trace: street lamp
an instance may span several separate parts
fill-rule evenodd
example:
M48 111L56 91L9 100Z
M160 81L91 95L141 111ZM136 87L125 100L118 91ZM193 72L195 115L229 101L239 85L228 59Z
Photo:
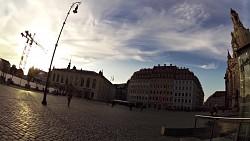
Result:
M74 2L71 6L68 12L64 21L58 37L57 41L55 45L54 51L52 56L51 61L48 72L48 74L45 87L43 100L42 103L43 105L47 105L46 97L48 86L51 70L51 68L52 64L56 49L58 45L58 42L60 38L61 34L67 19L73 6L76 5L75 10L74 8L73 13L77 13L78 6L82 3L80 2Z

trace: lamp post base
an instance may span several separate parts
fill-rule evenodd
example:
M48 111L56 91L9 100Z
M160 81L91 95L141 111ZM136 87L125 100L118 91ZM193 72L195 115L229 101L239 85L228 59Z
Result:
M42 105L47 105L47 101L45 100L43 100L42 103Z

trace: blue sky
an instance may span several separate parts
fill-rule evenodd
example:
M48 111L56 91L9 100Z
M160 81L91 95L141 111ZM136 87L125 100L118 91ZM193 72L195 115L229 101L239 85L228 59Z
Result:
M172 64L181 67L186 67L198 77L203 87L205 94L205 99L216 91L225 89L224 82L224 78L226 67L227 49L231 50L231 39L230 32L234 30L230 17L230 8L233 8L239 15L242 22L246 28L250 27L250 2L246 0L237 1L233 0L221 0L219 1L213 0L208 1L200 0L107 0L103 1L97 0L84 0L79 7L77 15L71 12L69 16L61 36L56 52L53 64L56 68L66 68L71 57L73 66L74 65L79 69L90 70L98 72L103 69L105 77L109 79L114 76L112 83L124 83L132 76L133 72L137 71L142 68L151 68L156 65ZM47 71L57 38L68 10L74 1L70 0L45 0L41 1L27 0L0 0L1 3L0 8L0 57L9 60L11 64L19 65L21 56L26 40L19 34L27 30L37 35L33 38L48 50L47 54L37 46L33 45L28 58L26 68L33 66Z

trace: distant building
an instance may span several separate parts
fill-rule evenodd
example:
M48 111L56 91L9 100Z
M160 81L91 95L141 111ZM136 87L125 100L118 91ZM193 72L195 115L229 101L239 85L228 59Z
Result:
M47 72L43 71L42 71L36 75L33 79L33 81L38 83L41 84L46 85L47 76Z
M4 59L0 58L0 70L2 73L3 76L3 73L8 73L10 68L10 64L9 61L8 61Z
M225 98L226 92L224 91L216 91L215 93L208 97L208 98L204 104L206 107L212 107L217 104L217 107L220 109L225 109Z
M132 102L138 106L142 106L150 108L176 110L195 110L199 109L203 106L204 98L204 93L201 85L198 79L193 72L190 72L188 68L179 68L175 66L169 65L171 66L165 66L167 65L162 66L158 65L153 67L152 69L142 69L138 71L133 74L128 85L128 101Z
M246 29L241 22L237 12L231 9L230 15L231 17L232 23L233 21L234 30L235 31L231 32L231 38L232 36L231 44L233 52L232 57L228 50L228 59L227 63L228 65L225 76L226 96L226 102L227 100L226 107L229 108L239 108L239 97L241 92L240 91L240 74L239 69L240 71L238 60L239 54L238 56L237 50L238 50L243 47L250 43L250 34L249 29Z
M126 101L127 99L127 94L128 84L126 83L122 83L124 84L114 84L116 88L115 99L119 100L123 100Z
M0 58L0 72L1 70L0 79L0 83L4 83L5 85L6 79L6 75L9 71L10 69L10 65L9 61L8 61L4 59Z
M59 92L64 94L66 93L68 88L72 89L73 87L74 91L73 95L76 96L94 100L103 101L109 101L115 98L115 86L108 80L104 77L102 72L97 73L93 71L82 70L77 70L75 66L73 69L70 69L70 62L68 66L66 69L56 69L54 68L51 73L50 80L52 88L53 87L58 88Z

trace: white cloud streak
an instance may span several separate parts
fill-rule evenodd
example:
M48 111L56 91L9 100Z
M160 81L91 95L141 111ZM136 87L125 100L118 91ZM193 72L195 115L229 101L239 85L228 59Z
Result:
M208 69L206 70L211 69L216 69L220 66L219 65L213 62L212 63L204 64L200 65L190 64L187 66L192 66L203 69Z

